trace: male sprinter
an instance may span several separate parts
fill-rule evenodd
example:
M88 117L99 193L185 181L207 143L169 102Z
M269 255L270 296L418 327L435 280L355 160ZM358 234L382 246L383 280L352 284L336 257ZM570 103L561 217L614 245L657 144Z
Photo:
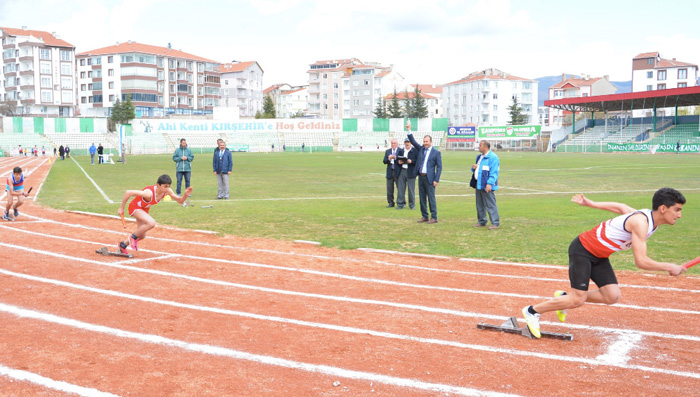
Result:
M10 221L14 221L19 215L18 209L24 202L24 198L28 196L24 192L24 183L25 179L21 167L14 167L13 172L7 177L6 184L7 201L5 211L2 217L3 220ZM13 206L15 196L17 199L17 203Z
M658 225L674 225L681 216L682 205L687 201L680 192L671 188L661 188L654 195L652 201L652 210L646 209L636 210L625 204L613 202L594 202L581 194L573 196L572 201L582 206L606 210L622 215L603 222L594 228L577 236L569 246L569 277L572 290L570 295L563 291L555 291L555 298L545 302L525 307L522 311L528 327L533 336L540 338L539 318L542 313L555 311L560 321L565 321L565 310L580 307L586 302L602 303L610 305L614 304L620 299L621 293L614 271L608 258L614 252L632 248L636 266L642 270L668 271L670 275L677 276L686 270L680 266L670 263L658 262L648 258L646 241L657 229ZM589 292L589 279L594 281L598 289Z
M141 190L127 190L123 198L122 203L118 211L119 216L123 216L126 203L130 197L135 197L130 203L128 207L129 215L136 219L137 227L136 231L127 238L128 239L117 244L121 253L128 254L127 249L130 244L132 249L138 250L137 245L139 240L143 240L146 236L146 232L150 230L156 226L156 221L149 215L149 209L160 202L166 194L180 204L184 203L192 192L192 187L187 188L183 196L179 196L171 190L170 186L172 181L168 175L164 174L159 177L156 185L146 187Z

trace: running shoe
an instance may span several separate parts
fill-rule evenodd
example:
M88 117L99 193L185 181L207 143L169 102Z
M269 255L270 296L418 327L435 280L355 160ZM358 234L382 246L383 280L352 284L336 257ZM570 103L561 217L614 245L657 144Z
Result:
M541 336L539 322L540 315L539 313L532 315L528 310L530 306L526 306L522 311L523 316L530 331L532 335L536 338L540 338Z
M556 310L556 315L560 322L565 322L566 316L566 310ZM566 292L562 290L558 290L554 292L554 297L558 297L564 295L566 295Z
M3 214L2 219L6 221L10 221L12 219L9 216L7 211L6 210Z
M17 209L14 209L14 216L15 218L19 216L19 213Z
M134 239L131 234L130 236L129 234L128 239L129 241L132 249L137 251L138 249L137 245L138 241L138 239Z
M119 250L122 254L128 255L128 251L125 249L128 247L124 246L123 247L124 243L123 242L119 242L117 245Z

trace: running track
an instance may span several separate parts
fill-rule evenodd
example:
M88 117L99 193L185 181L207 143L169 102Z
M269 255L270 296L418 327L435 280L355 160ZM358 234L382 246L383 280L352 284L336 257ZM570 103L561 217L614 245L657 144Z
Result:
M563 325L553 315L543 318L543 330L574 333L575 341L539 340L475 329L478 322L500 324L524 306L550 296L555 289L567 289L566 268L549 266L424 257L373 251L342 251L289 242L228 237L161 227L150 233L133 259L100 256L93 252L103 246L113 247L125 234L120 221L26 205L16 222L0 222L0 395L128 395L147 396L296 395L353 396L614 394L619 395L695 395L700 388L700 278L619 272L624 297L616 306L588 305L571 312ZM35 189L51 167L45 159L1 159L0 170L4 176L17 164L29 173Z

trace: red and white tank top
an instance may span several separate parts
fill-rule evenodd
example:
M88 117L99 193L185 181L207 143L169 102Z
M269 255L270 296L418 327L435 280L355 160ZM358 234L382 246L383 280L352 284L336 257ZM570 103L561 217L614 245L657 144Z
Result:
M580 234L579 238L582 244L590 253L599 258L607 258L613 253L617 251L630 249L632 244L632 233L625 229L625 224L628 218L634 214L641 213L647 217L648 222L647 239L653 235L656 230L653 220L652 211L648 209L637 210L637 211L619 216L601 223L597 226L590 230Z
M156 185L146 187L141 190L150 190L152 193L152 197L150 201L145 201L143 197L135 197L129 205L129 215L133 215L133 212L138 209L142 209L148 212L151 207L157 204L161 201L164 196L158 197L156 195Z

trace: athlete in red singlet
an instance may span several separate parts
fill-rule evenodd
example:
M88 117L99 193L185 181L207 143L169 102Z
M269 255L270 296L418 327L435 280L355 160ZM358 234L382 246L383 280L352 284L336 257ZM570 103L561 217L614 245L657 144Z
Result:
M652 209L636 210L625 204L613 202L594 202L581 194L573 196L572 201L580 205L614 212L621 215L601 223L596 227L577 236L569 247L569 274L571 293L556 290L554 299L532 306L525 307L522 311L528 327L535 338L540 338L539 319L541 314L555 310L560 321L565 321L566 310L582 306L585 302L602 303L610 305L617 303L621 295L619 286L611 264L608 258L611 254L620 250L632 249L636 266L642 270L668 271L670 275L677 276L686 271L680 265L658 262L648 257L646 241L661 224L674 225L681 216L682 205L686 203L685 197L679 191L669 188L662 188L655 193L652 200ZM588 290L590 280L594 281L598 288L592 291Z
M127 238L128 239L117 244L121 253L128 254L127 249L130 244L132 249L138 250L138 241L143 240L146 236L146 232L155 227L156 223L149 213L150 208L158 203L167 195L171 196L173 200L180 204L184 203L192 192L192 187L187 188L183 196L179 196L171 190L170 186L172 181L169 176L164 174L159 177L156 185L149 186L141 190L127 190L123 198L122 203L118 211L119 216L123 216L126 203L131 197L135 197L128 206L128 214L132 217L136 219L137 227L136 231Z

